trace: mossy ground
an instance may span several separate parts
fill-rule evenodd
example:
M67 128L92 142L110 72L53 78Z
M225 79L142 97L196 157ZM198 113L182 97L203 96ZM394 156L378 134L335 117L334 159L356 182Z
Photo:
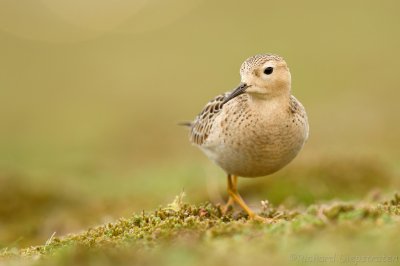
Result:
M393 265L400 263L400 195L396 194L390 199L386 200L380 195L375 194L360 202L330 202L310 206L304 209L289 210L282 207L274 207L264 203L261 215L268 217L275 217L276 223L268 224L248 220L244 213L231 211L223 216L219 207L208 203L194 205L185 203L181 193L170 205L148 212L137 213L130 217L89 229L78 234L73 234L63 237L53 236L43 245L21 249L2 249L0 264L29 265L111 265L115 264L166 265L202 265L239 264L266 265L272 263L299 264L326 260L331 263L351 263L355 265L368 261L369 265L379 264L386 260Z

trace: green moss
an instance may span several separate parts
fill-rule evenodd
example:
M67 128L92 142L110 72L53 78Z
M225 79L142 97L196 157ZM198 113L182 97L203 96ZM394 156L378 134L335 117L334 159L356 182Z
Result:
M249 242L257 249L269 247L268 255L282 254L276 258L285 260L284 253L295 250L306 242L313 239L322 247L331 245L330 241L338 243L348 235L357 236L353 240L346 239L345 243L363 238L366 233L374 232L378 227L381 232L373 236L377 243L384 241L388 248L387 241L394 237L400 237L398 218L400 212L399 195L395 194L392 199L377 203L365 201L352 203L336 202L311 206L304 210L288 210L282 207L267 206L260 214L270 217L275 217L275 223L269 224L248 220L245 214L232 212L222 215L220 208L207 202L196 205L184 203L182 193L169 205L150 212L144 212L93 228L78 234L72 234L61 238L52 236L44 245L18 250L14 249L3 249L0 256L4 261L17 261L28 264L38 260L42 263L62 263L74 261L95 261L99 258L108 265L120 260L125 261L147 261L167 265L166 261L157 261L161 258L174 254L184 261L188 260L196 264L199 260L191 260L186 256L200 256L204 252L213 258L211 262L216 262L221 253L227 252L217 250L241 246L246 246ZM398 252L400 247L397 243L389 247ZM247 249L246 253L254 251ZM178 245L180 251L175 250ZM363 249L363 244L358 246ZM231 256L237 257L238 253ZM151 256L155 252L157 256Z

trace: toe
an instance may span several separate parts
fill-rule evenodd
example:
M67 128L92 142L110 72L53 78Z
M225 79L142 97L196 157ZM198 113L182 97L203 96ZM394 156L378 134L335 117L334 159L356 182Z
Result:
M250 219L264 223L271 224L276 222L276 220L272 218L268 218L257 215L252 216L254 217L250 217Z

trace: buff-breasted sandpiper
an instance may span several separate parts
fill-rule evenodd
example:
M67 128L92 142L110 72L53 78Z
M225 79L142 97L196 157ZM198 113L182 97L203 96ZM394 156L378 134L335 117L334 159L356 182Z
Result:
M301 103L291 94L291 75L287 64L280 56L269 54L262 54L249 57L240 67L241 84L232 91L220 95L208 102L200 114L190 124L190 141L201 149L209 158L226 171L228 178L228 191L229 199L225 208L234 203L238 203L252 219L267 220L255 214L247 205L237 191L237 177L256 177L268 175L277 171L292 161L302 148L308 137L309 127L305 110Z

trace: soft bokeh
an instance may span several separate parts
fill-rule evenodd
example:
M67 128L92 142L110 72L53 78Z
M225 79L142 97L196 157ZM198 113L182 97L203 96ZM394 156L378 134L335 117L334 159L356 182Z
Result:
M209 99L236 86L239 81L238 69L244 59L258 53L276 53L286 58L292 72L293 92L307 108L311 130L310 139L297 159L285 169L271 177L240 181L244 196L258 204L259 200L267 198L275 204L305 204L333 198L358 198L378 189L389 191L398 188L400 149L400 107L399 103L400 21L398 1L224 1L176 0L62 1L58 0L22 1L2 0L0 7L0 246L24 246L43 242L55 232L60 235L169 202L184 189L192 202L210 199L217 202L225 196L225 174L188 143L186 129L176 126L177 122L193 119Z

